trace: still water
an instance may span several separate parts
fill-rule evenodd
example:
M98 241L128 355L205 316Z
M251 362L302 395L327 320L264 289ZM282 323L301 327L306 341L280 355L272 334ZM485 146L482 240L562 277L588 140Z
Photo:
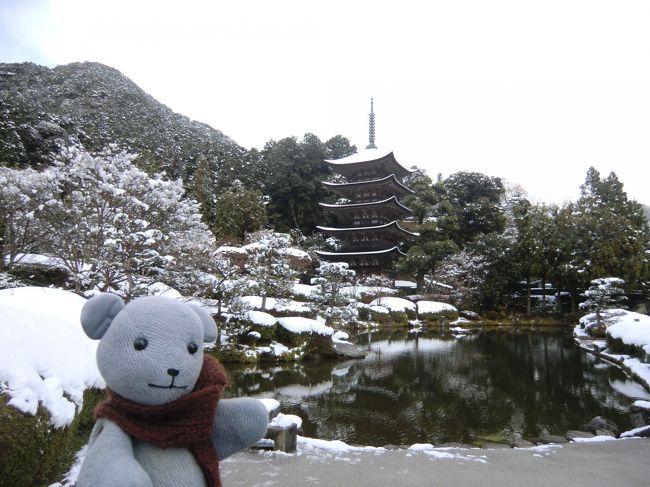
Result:
M650 395L618 369L581 351L565 331L485 329L459 338L448 333L432 332L417 334L402 332L364 334L357 337L357 347L368 351L365 359L345 362L323 361L287 366L240 368L229 366L232 380L229 396L273 397L280 401L283 413L295 414L303 418L303 435L323 439L339 439L352 444L381 446L386 444L405 445L420 443L472 442L507 431L518 432L528 439L536 438L543 428L554 434L562 434L568 430L579 429L594 416L603 416L613 420L623 432L631 427L627 411L634 398L650 400Z

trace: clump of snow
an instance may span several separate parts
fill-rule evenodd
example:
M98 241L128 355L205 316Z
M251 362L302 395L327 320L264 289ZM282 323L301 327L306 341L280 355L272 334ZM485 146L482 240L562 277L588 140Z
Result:
M275 356L280 356L285 353L289 352L291 349L284 345L278 342L273 341L269 346L261 347L257 347L257 352L262 353L267 353L271 354Z
M333 333L332 337L332 341L335 343L346 343L344 344L350 343L349 340L349 334L346 332L339 330Z
M615 437L603 435L598 435L600 436L596 436L588 438L574 438L573 441L577 443L595 443L611 441L616 441L617 439Z
M374 313L384 314L388 314L389 313L389 309L386 307L384 306L374 305L369 307L370 311L372 311Z
M292 333L311 333L311 332L323 335L332 335L334 332L333 328L325 325L313 319L298 317L286 317L277 319L280 325Z
M459 318L449 323L452 325L469 324L472 323L471 321L465 318L459 317Z
M70 424L77 411L81 409L84 390L90 387L104 388L105 384L96 366L95 355L98 342L89 339L82 330L79 318L85 299L71 292L47 288L26 287L0 290L0 390L10 397L8 404L28 414L35 415L40 402L50 414L52 423L56 427L62 427Z
M447 311L458 312L457 308L452 305L445 303L433 301L417 301L417 307L418 313L423 314L434 314L443 312Z
M290 427L294 423L299 430L302 426L302 418L296 415L287 414L279 413L273 419L268 426L272 426L284 428Z
M264 310L268 310L283 311L299 313L307 313L311 311L311 307L310 303L290 300L281 300L269 297L267 297ZM242 296L242 302L249 307L255 309L262 309L262 301L264 299L260 296Z
M650 316L623 310L619 310L624 312L616 317L616 322L607 328L607 334L614 338L622 340L624 344L637 346L643 349L646 353L650 353Z
M390 311L401 312L409 310L416 311L416 305L412 302L402 298L394 297L383 297L375 299L370 304L372 310L372 306L382 306L389 309Z
M650 401L638 400L634 402L634 406L645 409L650 409Z
M249 320L253 323L257 325L269 327L274 326L277 322L276 318L270 314L262 311L250 310L247 314Z
M646 425L646 426L635 428L631 430L624 432L620 434L620 438L628 438L644 436L648 436L650 433L650 425Z
M385 451L385 449L381 447L373 447L369 446L365 447L352 446L340 440L324 440L305 437L298 435L297 441L299 449L308 451L323 450L335 453L368 451L377 452Z

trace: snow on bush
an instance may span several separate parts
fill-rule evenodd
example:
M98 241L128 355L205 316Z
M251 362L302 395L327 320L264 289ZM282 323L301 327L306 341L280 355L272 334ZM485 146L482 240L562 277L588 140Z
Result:
M311 333L311 332L323 335L332 335L334 331L331 327L325 325L313 319L298 317L286 317L278 319L279 324L284 328L293 333Z
M370 311L374 313L381 314L389 314L389 309L383 306L375 305L369 307Z
M445 303L433 301L417 301L417 307L418 313L423 314L428 314L426 313L434 314L443 312L448 311L457 312L458 310L452 305Z
M274 326L277 322L276 318L270 314L262 311L256 311L252 310L247 313L248 319L253 323L257 325L268 327Z
M281 300L266 297L265 310L283 311L301 313L309 313L311 309L310 303L290 300L287 299ZM263 298L260 296L242 296L242 302L249 307L255 309L262 309Z
M382 297L376 299L369 303L371 307L374 306L382 306L389 309L391 311L400 312L410 310L414 312L416 311L416 307L415 303L402 298L394 297Z
M97 344L85 335L78 319L85 300L74 293L55 289L30 287L0 290L0 390L10 397L8 404L26 413L35 415L40 402L50 414L53 426L59 428L70 424L77 411L81 409L84 390L90 387L104 388L105 384L96 366L95 355Z
M620 339L624 343L642 348L646 353L650 354L650 316L623 310L618 310L621 314L616 318L616 322L608 327L606 332L613 338Z

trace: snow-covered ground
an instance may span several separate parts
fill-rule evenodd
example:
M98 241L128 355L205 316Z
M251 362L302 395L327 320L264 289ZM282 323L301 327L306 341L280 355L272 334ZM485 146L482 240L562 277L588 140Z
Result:
M104 382L96 366L95 357L97 342L89 339L82 330L79 320L81 309L86 300L71 292L47 288L27 287L0 290L0 392L5 393L10 397L9 404L28 414L35 414L40 403L50 413L52 423L56 428L68 425L81 408L84 389L91 387L104 388Z

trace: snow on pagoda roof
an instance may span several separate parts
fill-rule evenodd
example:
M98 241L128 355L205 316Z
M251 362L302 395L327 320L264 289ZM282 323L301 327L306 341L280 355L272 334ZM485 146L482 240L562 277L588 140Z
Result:
M348 164L376 160L388 156L394 152L376 149L365 149L346 157L338 159L326 159L326 162L337 164Z
M345 187L365 185L370 185L378 183L386 182L392 179L398 185L410 193L414 193L414 191L407 187L402 184L397 178L394 173L387 176L379 179L363 181L349 182L341 183L323 182L322 184L327 187L333 189Z
M400 166L404 168L404 170L411 174L415 170L408 169L398 163L393 151L388 151L377 149L365 149L346 157L338 159L326 159L325 162L336 165L345 165L373 161L385 158L391 158Z
M393 202L400 207L401 207L409 212L412 212L409 208L403 205L398 201L396 196L392 196L386 199L378 201L361 203L343 204L337 204L319 203L320 206L326 208L351 208L369 206L378 206L384 204Z
M316 250L315 253L319 255L324 256L334 257L339 256L343 257L346 256L369 255L381 255L396 252L403 256L407 255L400 250L397 246L395 246L388 249L376 251L370 251L348 252L332 252L322 251Z
M364 227L355 227L341 228L329 227L317 226L318 230L329 232L341 232L354 231L375 230L384 229L391 226L396 226L398 230L415 237L419 237L419 233L410 232L401 227L398 222L395 220L389 223L381 225Z

